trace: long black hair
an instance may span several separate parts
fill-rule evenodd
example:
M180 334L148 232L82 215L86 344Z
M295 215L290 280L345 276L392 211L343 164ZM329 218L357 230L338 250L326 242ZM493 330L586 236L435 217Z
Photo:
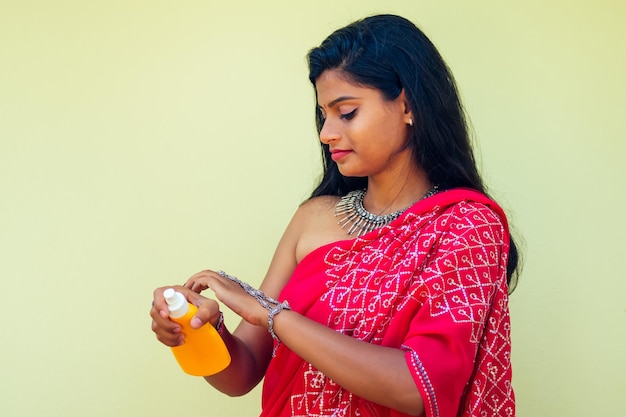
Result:
M325 70L338 69L352 82L359 86L378 88L387 100L394 100L404 91L412 113L414 124L409 144L416 162L425 171L431 184L438 184L441 190L459 187L468 187L487 194L475 161L464 111L452 73L435 47L425 34L407 19L393 15L376 15L355 22L334 32L308 54L309 78L314 87L317 79ZM346 177L339 172L337 164L332 161L328 145L321 143L324 172L311 197L326 195L344 195L350 191L365 188L367 184L367 177ZM519 253L512 238L507 268L509 292L515 287ZM323 115L316 105L316 123L319 134L323 125Z

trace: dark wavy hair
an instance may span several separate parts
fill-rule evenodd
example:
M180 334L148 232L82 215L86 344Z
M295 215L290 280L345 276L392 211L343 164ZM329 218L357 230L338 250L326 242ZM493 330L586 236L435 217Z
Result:
M472 188L487 194L475 161L465 114L452 73L435 47L422 31L405 18L393 15L376 15L355 22L334 32L308 54L309 78L314 87L317 79L325 70L339 69L347 79L357 85L378 89L390 101L396 99L403 90L410 107L414 122L409 144L417 164L425 171L431 183L438 184L441 190L462 187ZM321 143L324 171L322 177L311 196L332 195L340 196L357 189L366 188L367 177L346 177L339 172L337 164L332 161L328 145ZM507 269L509 292L515 288L519 255L512 238ZM316 123L319 134L323 125L323 115L316 105Z

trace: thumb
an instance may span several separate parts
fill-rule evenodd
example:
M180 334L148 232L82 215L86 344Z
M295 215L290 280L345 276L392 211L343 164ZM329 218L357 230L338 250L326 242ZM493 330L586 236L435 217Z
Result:
M197 313L192 317L190 321L190 325L193 329L197 329L207 324L213 326L216 324L219 319L219 310L217 307L213 309L199 309Z
M217 302L194 293L189 297L189 301L199 309L190 320L190 326L195 329L197 329L208 323L212 323L217 322L219 315L219 306Z
M204 320L196 314L190 321L190 325L193 329L197 329L201 327L205 324L206 324L206 321L202 321Z

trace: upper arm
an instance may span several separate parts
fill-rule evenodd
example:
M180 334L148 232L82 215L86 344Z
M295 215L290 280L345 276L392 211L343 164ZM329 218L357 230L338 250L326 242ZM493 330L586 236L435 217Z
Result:
M296 249L301 236L306 215L305 210L301 205L295 213L283 234L277 246L265 277L260 288L266 295L276 299L289 280L297 265Z
M289 280L300 260L313 250L330 242L344 237L344 231L338 228L333 210L336 199L330 196L323 196L308 200L299 207L291 220L279 242L260 290L270 297L277 298L280 293Z
M328 225L336 226L332 209L335 201L330 197L318 197L309 200L302 204L295 213L283 234L278 244L265 277L259 289L269 297L278 299L281 292L290 279L302 256L323 244L329 239L337 239L328 230ZM260 379L264 374L270 359L273 346L273 340L265 328L251 324L242 319L234 333L246 346L256 364L257 375Z
M306 215L301 206L296 212L287 227L278 244L265 277L259 289L269 297L278 298L279 294L290 278L297 264L295 252L302 230ZM257 373L260 379L264 374L270 359L273 346L273 340L267 331L263 327L255 326L242 319L233 334L244 344L256 363Z
M407 352L407 361L427 406L438 408L443 416L447 414L443 410L457 406L466 384L472 374L480 341L483 336L486 322L490 317L495 294L506 286L506 231L498 216L484 205L459 205L441 217L434 226L439 237L429 262L419 276L419 286L415 290L421 294L421 306L411 321L409 332L403 344Z

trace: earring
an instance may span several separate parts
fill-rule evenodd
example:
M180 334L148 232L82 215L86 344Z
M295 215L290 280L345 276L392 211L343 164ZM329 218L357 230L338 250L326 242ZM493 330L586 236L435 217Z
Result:
M408 122L408 125L412 127L413 125L413 120L411 117Z

